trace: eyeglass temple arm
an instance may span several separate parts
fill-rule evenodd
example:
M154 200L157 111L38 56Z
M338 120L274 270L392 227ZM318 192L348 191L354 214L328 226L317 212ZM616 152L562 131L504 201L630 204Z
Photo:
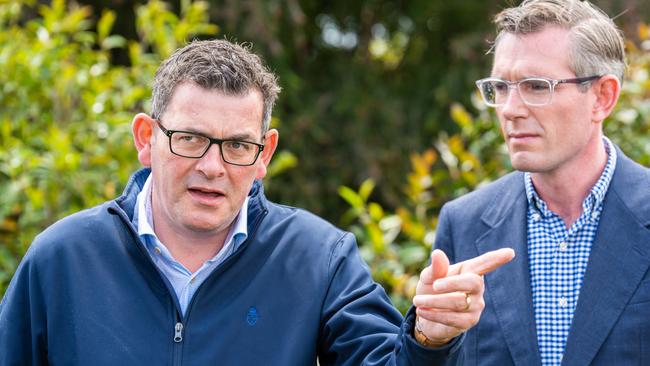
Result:
M566 83L570 83L581 84L590 81L598 79L602 77L602 75L594 75L592 76L576 78L573 78L557 80L557 84Z

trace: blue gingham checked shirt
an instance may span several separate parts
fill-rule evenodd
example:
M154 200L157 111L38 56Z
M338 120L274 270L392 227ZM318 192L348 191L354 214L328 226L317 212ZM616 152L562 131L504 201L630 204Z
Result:
M582 204L583 212L568 230L562 219L555 213L549 210L547 205L536 192L529 173L524 174L526 192L528 203L527 222L528 228L527 232L528 250L533 304L536 324L538 344L542 365L561 365L568 335L590 253L596 234L603 205L603 201L613 175L616 163L616 151L608 138L603 138L608 155L608 160L604 170L596 184L592 188Z

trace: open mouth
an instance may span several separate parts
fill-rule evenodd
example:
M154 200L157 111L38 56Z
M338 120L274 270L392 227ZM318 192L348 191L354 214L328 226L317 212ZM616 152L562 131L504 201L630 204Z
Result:
M219 198L225 196L221 191L218 191L201 188L189 188L188 190L191 195L196 198L207 200Z

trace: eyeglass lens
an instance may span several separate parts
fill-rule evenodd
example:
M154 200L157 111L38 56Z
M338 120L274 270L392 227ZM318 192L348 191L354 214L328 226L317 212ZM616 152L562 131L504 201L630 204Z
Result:
M505 104L509 95L511 89L517 88L520 98L527 104L532 105L544 105L549 103L552 95L552 85L548 80L540 79L525 79L515 83L510 86L506 81L500 80L487 80L482 83L480 88L481 94L487 104L496 106Z
M172 152L187 157L198 158L204 155L211 145L211 141L207 137L189 133L176 131L172 133L170 140ZM260 147L254 144L241 141L231 140L227 140L219 143L222 157L225 161L229 163L246 165L251 164L255 161Z

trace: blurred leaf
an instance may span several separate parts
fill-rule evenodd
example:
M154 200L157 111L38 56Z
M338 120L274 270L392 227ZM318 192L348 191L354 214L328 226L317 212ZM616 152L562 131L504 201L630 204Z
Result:
M428 251L424 247L417 245L409 245L399 249L399 261L406 266L419 265L428 259Z
M339 188L339 195L350 205L354 208L363 208L364 204L363 198L353 190L347 187L343 186Z
M101 43L101 47L104 49L122 48L127 44L126 39L121 36L116 35L112 35L103 39Z
M103 10L101 18L97 21L97 33L99 41L103 41L105 39L109 36L116 18L115 13L109 10Z
M472 128L472 118L463 106L458 103L454 103L451 107L451 116L454 121L463 128Z
M274 155L268 168L268 177L270 178L278 175L289 169L296 167L298 164L298 160L295 155L288 151L279 151Z
M375 185L374 181L371 179L366 179L361 185L359 189L359 195L363 201L364 202L366 202L374 189Z
M370 217L374 220L377 221L381 220L384 216L384 212L382 207L378 204L373 202L368 205L368 209Z

